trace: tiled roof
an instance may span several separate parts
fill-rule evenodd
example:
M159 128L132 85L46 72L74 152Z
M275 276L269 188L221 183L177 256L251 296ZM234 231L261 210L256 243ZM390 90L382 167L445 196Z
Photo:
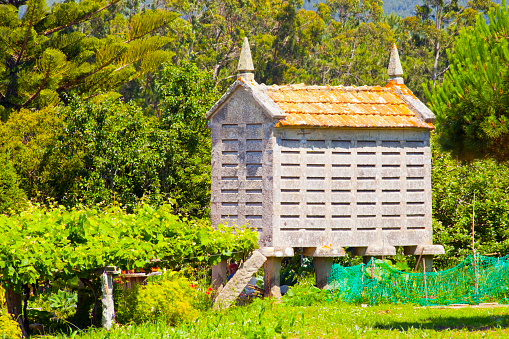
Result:
M257 85L258 89L265 93L287 116L278 122L278 126L344 127L411 128L419 128L434 129L433 125L419 118L414 111L402 97L418 100L406 86L391 82L385 87L375 86L371 87L315 86L296 85L276 86Z

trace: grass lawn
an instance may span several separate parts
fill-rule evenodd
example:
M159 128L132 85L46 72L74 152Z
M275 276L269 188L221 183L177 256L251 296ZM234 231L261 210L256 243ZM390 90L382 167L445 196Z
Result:
M148 324L117 327L108 332L102 329L93 330L81 335L76 333L71 337L84 339L113 338L117 339L160 338L370 338L509 338L509 308L504 307L486 308L475 308L471 307L454 309L424 308L408 305L361 306L322 302L311 306L293 306L272 300L258 300L251 305L236 307L221 312L207 311L193 322L170 328L164 324Z

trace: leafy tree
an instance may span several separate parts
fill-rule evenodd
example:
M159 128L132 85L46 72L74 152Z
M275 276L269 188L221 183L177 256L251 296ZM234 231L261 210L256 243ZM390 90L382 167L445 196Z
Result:
M433 94L427 93L433 110L436 114L439 140L444 149L451 150L455 157L468 160L485 157L492 157L499 160L509 160L509 150L507 146L509 139L509 74L508 70L509 62L509 45L506 37L509 30L509 17L508 10L504 4L500 7L489 11L489 26L482 16L478 17L475 27L466 28L461 31L456 43L454 50L447 53L451 63L451 69L446 73L444 81Z
M210 131L207 126L206 113L219 98L211 72L201 71L193 64L189 62L183 62L183 66L165 65L156 82L156 87L160 95L161 104L160 111L160 118L162 126L167 132L167 145L164 156L165 162L164 167L161 171L161 184L163 192L176 201L178 212L200 217L208 216L210 200L210 156L211 148Z
M501 256L509 254L509 177L503 174L509 172L508 163L498 163L492 159L478 160L465 164L451 157L449 153L440 151L439 145L433 142L432 147L432 179L433 227L434 243L443 244L447 254L438 258L438 266L446 268L458 263L467 255L472 253L472 225L474 221L475 241L475 250L481 254L492 254ZM475 210L475 220L471 219Z
M19 188L19 181L12 162L6 155L0 153L0 214L4 214L8 213L17 212L26 204L26 196L23 190Z
M164 61L168 60L174 53L160 49L172 39L163 35L151 35L154 31L169 24L179 15L175 13L158 10L148 10L127 18L118 14L110 27L103 34L89 25L91 20L115 5L119 0L113 0L108 3L103 0L81 1L71 1L55 4L50 11L45 0L27 0L24 14L19 18L19 6L24 2L14 1L10 4L0 6L0 115L3 121L8 117L11 111L23 108L42 108L57 104L61 98L62 93L77 93L86 97L92 97L103 91L107 91L118 88L122 84L155 69Z
M157 119L144 116L140 108L132 104L125 104L117 100L101 98L100 101L85 103L80 100L74 100L60 111L64 126L63 132L57 136L58 142L46 152L59 154L60 162L57 170L53 170L49 178L55 198L67 205L73 206L78 203L89 205L110 205L116 202L121 204L131 212L142 198L155 205L162 202L161 189L158 170L164 165L163 152L165 145L165 134L157 128Z

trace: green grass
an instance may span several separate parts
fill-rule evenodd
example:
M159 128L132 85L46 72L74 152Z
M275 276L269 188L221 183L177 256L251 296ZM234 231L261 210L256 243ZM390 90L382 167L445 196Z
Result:
M161 323L147 323L142 325L117 327L108 332L102 329L91 330L81 335L75 333L72 338L89 339L112 338L116 339L161 338L371 338L509 338L509 308L469 308L451 309L423 308L407 305L358 306L321 302L311 306L293 306L273 300L260 300L248 306L234 307L228 310L219 312L209 311L202 314L196 321L178 326L173 328ZM58 338L68 338L63 336Z

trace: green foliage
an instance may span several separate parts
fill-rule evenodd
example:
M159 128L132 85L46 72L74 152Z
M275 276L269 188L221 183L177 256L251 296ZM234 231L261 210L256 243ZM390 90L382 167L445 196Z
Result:
M11 213L16 212L26 205L26 196L23 190L19 188L19 181L12 162L5 154L0 153L0 214Z
M148 270L156 264L153 260L160 260L156 265L162 268L175 268L179 265L197 263L203 265L214 264L223 257L231 257L233 252L241 252L233 257L237 257L254 249L257 239L257 234L249 229L222 226L217 230L212 230L209 224L202 221L193 221L181 220L172 214L171 206L164 205L157 209L144 205L137 209L135 214L125 214L121 209L113 207L101 212L95 209L71 210L60 209L46 210L34 207L30 210L19 215L9 217L0 215L0 231L4 235L0 240L0 278L3 286L20 291L23 284L33 284L42 280L68 279L76 276L87 277L90 270L109 265L114 265L125 270L144 268Z
M210 157L211 147L210 134L205 117L206 113L219 98L211 73L199 70L196 65L185 61L182 66L165 65L157 78L156 87L161 99L160 120L163 128L167 132L165 136L167 146L164 154L165 164L161 171L162 185L164 192L176 200L178 212L201 217L208 216L210 197Z
M162 200L159 172L164 163L163 153L166 137L157 127L157 120L143 115L139 107L132 104L124 104L120 101L105 98L101 103L85 103L80 100L73 100L70 105L63 108L60 113L64 127L62 134L56 136L59 140L51 151L59 154L62 160L57 168L53 168L50 180L55 199L71 206L79 202L88 205L109 205L117 202L132 212L142 199L153 204L160 204Z
M288 291L282 298L282 303L289 306L310 306L320 304L325 302L328 296L328 292L326 290L322 290L314 286L314 275L310 275L305 278L300 280L297 284L291 287Z
M22 339L21 331L18 326L18 323L12 319L10 315L3 307L0 311L0 334L3 338L8 339Z
M503 174L509 171L508 165L504 163L498 163L492 160L477 160L467 164L463 164L453 158L450 154L439 151L437 145L433 142L432 149L432 188L434 243L442 244L446 251L446 256L440 256L437 262L438 267L448 267L460 261L467 255L472 253L472 219L473 206L475 213L475 246L478 253L483 254L493 253L499 256L509 254L509 235L508 231L509 209L509 177Z
M11 112L23 108L42 108L58 104L63 93L75 92L86 97L93 97L101 92L113 89L130 80L141 76L150 71L154 71L163 62L170 59L174 53L160 49L172 39L164 35L153 35L153 32L171 23L178 16L173 12L155 10L145 10L126 19L115 17L116 20L103 37L88 24L92 18L101 17L107 12L113 9L118 0L109 2L102 0L56 3L49 9L45 0L28 0L23 14L19 16L17 7L3 4L0 8L0 84L0 109L1 117L4 122Z
M173 326L177 325L183 322L187 322L191 321L197 317L199 312L193 305L196 292L190 285L189 281L181 277L176 272L166 272L161 276L151 277L145 286L137 285L136 289L132 292L136 296L128 299L129 303L124 304L124 307L132 309L132 317L122 317L118 321L122 323L134 322L137 323L161 321ZM122 316L122 309L120 313Z
M509 74L508 70L509 60L509 48L506 36L509 29L509 12L503 2L502 6L489 10L489 26L482 16L478 17L475 27L463 29L457 39L454 51L449 51L448 57L451 64L450 69L446 74L444 81L432 95L428 92L430 103L436 115L439 140L444 149L451 150L455 157L470 160L477 158L490 157L501 160L509 160L509 153L506 146L509 139L509 116L507 110L509 103Z

